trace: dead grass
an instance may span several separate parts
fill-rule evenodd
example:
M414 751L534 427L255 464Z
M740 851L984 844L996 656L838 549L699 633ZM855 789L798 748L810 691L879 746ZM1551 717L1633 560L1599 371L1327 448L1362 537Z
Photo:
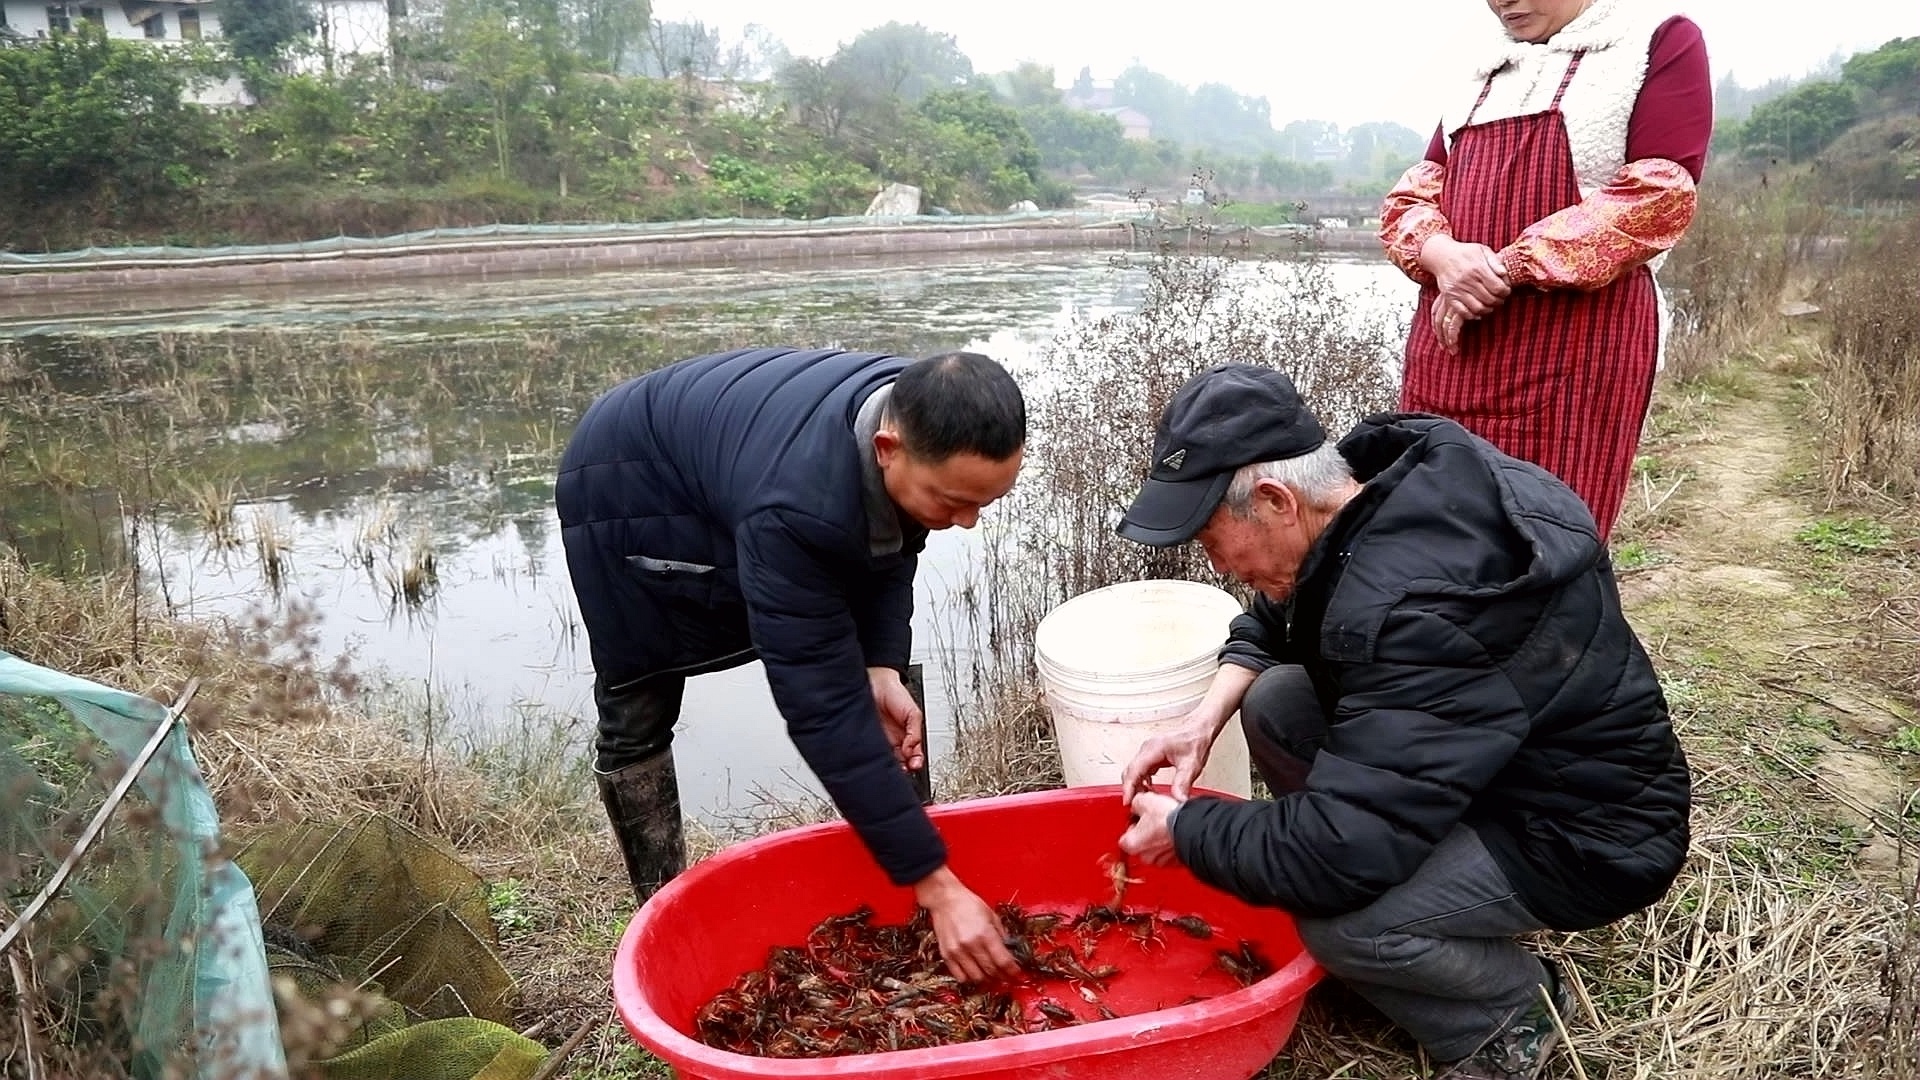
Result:
M1605 931L1573 936L1559 950L1580 974L1581 997L1596 1031L1574 1043L1596 1075L1638 1077L1831 1077L1869 1075L1870 1036L1880 1027L1888 1002L1877 986L1897 914L1881 888L1854 878L1810 875L1789 838L1753 816L1753 808L1712 789L1732 774L1705 772L1691 864L1668 897L1654 908Z
M1737 857L1756 837L1735 811L1721 807L1695 821L1694 856L1667 898L1656 907L1604 930L1543 940L1538 946L1571 974L1578 1006L1566 1022L1572 1054L1559 1052L1548 1076L1621 1080L1902 1076L1875 1060L1876 1049L1887 1044L1888 995L1882 988L1882 969L1898 954L1901 920L1882 892L1855 880L1806 881L1800 868L1782 864L1756 866ZM1264 1075L1267 1080L1294 1080L1341 1076L1417 1080L1428 1075L1414 1044L1358 998L1330 986L1316 991L1287 1052Z
M1658 275L1671 305L1672 329L1668 344L1666 369L1670 377L1683 382L1733 356L1746 355L1776 334L1779 305L1791 278L1820 248L1830 229L1832 214L1817 204L1796 197L1779 184L1770 189L1751 177L1711 175L1702 188L1695 218L1682 242L1672 252Z
M1860 741L1863 703L1914 697L1887 626L1888 607L1873 597L1920 590L1920 566L1876 538L1912 528L1908 509L1883 505L1837 522L1816 480L1821 440L1804 436L1794 386L1808 383L1798 347L1776 343L1769 363L1739 362L1716 377L1713 409L1658 421L1649 449L1675 472L1694 476L1681 488L1673 519L1633 536L1666 552L1665 581L1630 594L1629 611L1662 672L1696 775L1695 851L1686 876L1662 905L1612 929L1610 950L1592 954L1593 935L1576 935L1569 948L1590 974L1599 960L1609 984L1647 987L1645 1000L1603 1027L1588 1062L1619 1076L1911 1076L1915 1052L1912 984L1915 953L1911 806L1874 797L1887 788L1914 790L1915 769L1881 745ZM1825 770L1838 753L1885 778L1873 787ZM1854 664L1861 653L1892 662ZM1904 664L1920 658L1908 644Z
M1848 497L1868 490L1909 502L1920 493L1920 210L1910 208L1902 217L1857 227L1847 242L1847 254L1823 291L1829 338L1819 357L1815 399L1822 430L1826 431L1823 477L1830 497Z

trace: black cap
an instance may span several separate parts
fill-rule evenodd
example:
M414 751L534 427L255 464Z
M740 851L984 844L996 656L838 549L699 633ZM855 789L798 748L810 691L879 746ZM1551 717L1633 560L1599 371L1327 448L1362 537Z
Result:
M1289 459L1309 453L1325 444L1325 434L1317 418L1304 406L1290 378L1276 369L1246 364L1220 365L1192 378L1176 392L1161 415L1155 434L1151 473L1116 529L1121 536L1151 546L1170 546L1190 540L1212 516L1237 470L1249 464Z

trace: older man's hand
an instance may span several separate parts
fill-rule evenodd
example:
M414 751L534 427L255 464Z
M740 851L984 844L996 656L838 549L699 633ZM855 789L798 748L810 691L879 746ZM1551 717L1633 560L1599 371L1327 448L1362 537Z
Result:
M1207 764L1214 736L1214 729L1206 720L1191 721L1176 731L1152 737L1144 742L1123 771L1121 783L1123 802L1130 806L1136 797L1151 790L1151 778L1163 768L1172 767L1172 793L1177 800L1185 800Z
M1136 819L1121 837L1119 846L1128 857L1139 859L1153 866L1169 866L1178 862L1168 819L1181 802L1173 797L1155 792L1144 792L1134 796L1131 805Z

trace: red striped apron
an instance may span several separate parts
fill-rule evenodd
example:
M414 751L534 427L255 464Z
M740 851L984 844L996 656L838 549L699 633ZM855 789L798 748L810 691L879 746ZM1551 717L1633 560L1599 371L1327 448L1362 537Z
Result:
M1452 418L1507 453L1543 466L1567 483L1591 509L1603 540L1608 536L1624 498L1652 390L1658 350L1658 303L1650 270L1644 264L1599 290L1517 288L1494 313L1465 324L1457 357L1444 351L1429 322L1437 287L1423 286L1406 350L1400 408ZM1547 111L1474 124L1473 118L1491 90L1491 75L1453 141L1439 203L1454 238L1500 250L1532 224L1581 200L1560 102L1584 55L1575 53Z

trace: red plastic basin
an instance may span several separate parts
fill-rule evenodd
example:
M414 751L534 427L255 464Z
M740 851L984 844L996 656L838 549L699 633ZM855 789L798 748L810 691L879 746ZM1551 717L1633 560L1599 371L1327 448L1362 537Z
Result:
M1172 932L1152 948L1124 942L1123 972L1109 984L1106 999L1120 1017L1052 1031L931 1048L814 1059L778 1059L736 1054L707 1046L692 1035L696 1010L740 974L763 966L770 946L799 944L821 919L871 904L878 922L904 922L914 909L911 891L891 885L844 822L787 830L740 844L690 868L635 913L617 950L613 975L617 1011L634 1038L688 1079L867 1077L891 1080L1054 1078L1081 1080L1245 1080L1265 1067L1290 1037L1307 991L1322 976L1284 912L1252 906L1200 883L1183 869L1137 868L1124 903L1173 915L1198 914L1219 929L1214 940L1202 942ZM1113 849L1127 818L1116 787L1106 786L983 799L931 809L957 874L988 902L1011 900L1030 910L1077 911L1111 899L1111 883L1097 862ZM1273 975L1242 989L1211 965L1215 948L1230 948L1249 939L1277 969ZM1180 1005L1194 995L1218 995Z

